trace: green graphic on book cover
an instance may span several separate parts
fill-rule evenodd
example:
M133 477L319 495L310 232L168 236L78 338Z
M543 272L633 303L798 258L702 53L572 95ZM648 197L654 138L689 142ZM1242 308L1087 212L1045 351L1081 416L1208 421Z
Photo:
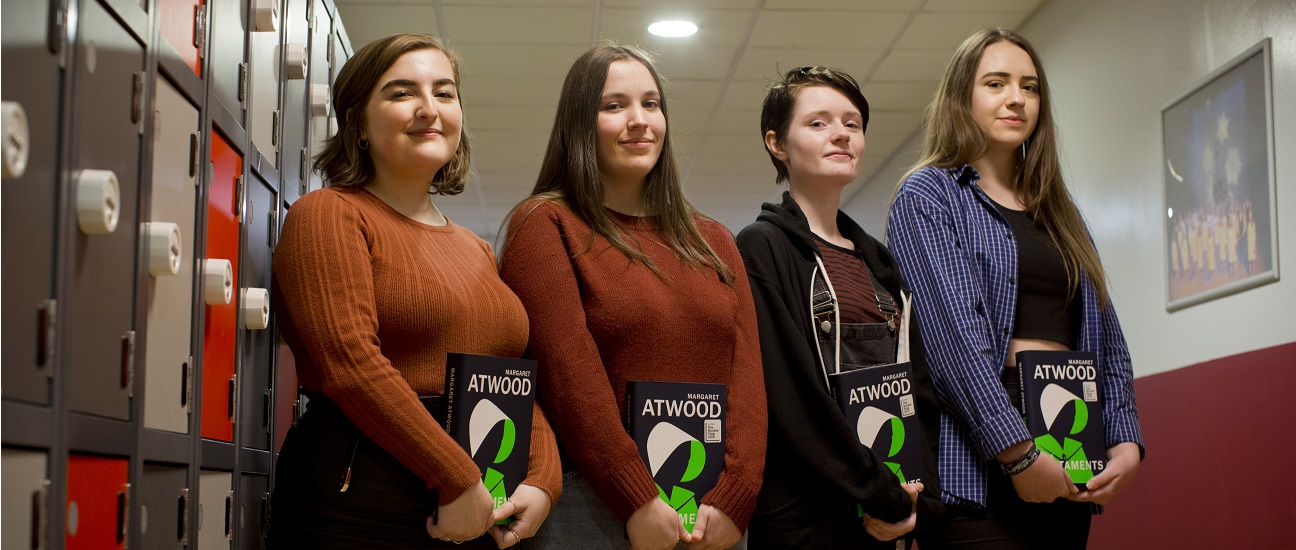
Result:
M678 512L684 523L685 528L691 533L695 524L699 506L694 492L680 485L671 484L669 493L664 489L657 475L667 460L680 446L688 444L688 459L686 468L678 483L683 484L694 480L701 474L706 463L706 450L704 444L670 422L660 422L654 426L648 437L647 452L650 470L659 491L659 497Z
M1084 400L1057 384L1048 384L1042 392L1039 400L1042 414L1048 433L1035 438L1036 447L1060 462L1075 484L1084 484L1095 476L1082 443L1078 440L1068 436L1080 434L1087 425L1089 414L1088 407ZM1074 419L1069 428L1061 437L1061 442L1054 434L1054 425L1066 408L1074 405Z
M515 423L490 400L484 399L477 403L470 416L469 424L470 456L475 458L486 438L494 429L496 425L503 424L502 435L493 463L499 464L505 461L511 455L515 445L517 435ZM503 473L491 467L487 467L483 476L483 482L491 496L496 509L506 501L508 497ZM510 524L511 518L505 518L495 523L500 526Z
M908 482L900 463L894 460L886 460L896 458L904 447L906 436L904 424L901 418L873 406L867 406L861 412L856 424L857 435L861 443L880 455L881 449L887 449L883 462L897 477L901 485ZM891 435L890 442L879 446L878 436L887 425L891 428ZM859 517L863 517L863 510L861 505L857 505Z

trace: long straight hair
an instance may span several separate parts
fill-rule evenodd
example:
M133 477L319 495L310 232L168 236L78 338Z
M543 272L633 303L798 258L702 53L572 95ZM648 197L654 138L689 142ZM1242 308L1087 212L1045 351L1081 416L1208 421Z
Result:
M929 166L949 168L965 165L984 156L988 150L987 139L971 113L971 94L976 70L987 47L998 42L1007 41L1019 47L1029 55L1038 74L1040 103L1037 126L1024 144L1011 190L1021 199L1029 216L1044 227L1053 242L1062 252L1070 289L1067 300L1074 297L1080 286L1080 273L1087 275L1098 294L1099 303L1105 305L1109 300L1105 273L1080 213L1063 180L1058 153L1058 140L1051 105L1050 90L1044 69L1034 48L1025 38L1010 30L1001 28L988 28L977 32L964 41L947 65L936 95L927 108L922 158L902 178L901 183L919 169Z
M576 60L566 76L542 166L532 192L532 200L523 201L506 218L505 247L517 232L525 216L511 222L517 209L526 206L532 210L544 201L563 203L599 235L632 260L642 262L660 277L661 273L644 252L632 234L607 212L604 205L604 188L598 163L597 120L609 68L615 61L630 60L638 62L648 69L660 94L660 107L667 125L659 158L645 178L644 205L648 215L656 217L664 243L684 263L693 267L714 269L726 284L733 284L733 272L716 254L700 233L695 218L699 213L685 198L672 144L666 96L661 85L661 79L649 54L633 46L604 43L589 50ZM583 252L594 244L592 235Z

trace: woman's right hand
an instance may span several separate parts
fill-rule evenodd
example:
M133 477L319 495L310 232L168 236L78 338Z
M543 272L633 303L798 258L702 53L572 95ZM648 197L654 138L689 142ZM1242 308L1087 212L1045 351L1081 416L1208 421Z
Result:
M1060 463L1047 454L1042 454L1030 467L1015 476L1011 476L1011 482L1018 495L1023 501L1033 503L1046 503L1075 494L1078 490L1070 477L1062 467Z
M432 517L427 518L426 527L430 536L446 541L465 541L477 538L487 531L491 524L491 517L494 506L490 494L482 483L476 483L452 502L439 507L435 524Z
M626 528L632 550L671 550L681 541L692 542L692 535L685 530L681 519L676 511L658 497L653 499L635 511L628 520Z
M888 541L897 539L907 534L915 528L916 524L917 501L924 486L920 481L901 485L911 500L912 507L910 516L896 523L888 523L865 514L863 520L866 531L878 541Z

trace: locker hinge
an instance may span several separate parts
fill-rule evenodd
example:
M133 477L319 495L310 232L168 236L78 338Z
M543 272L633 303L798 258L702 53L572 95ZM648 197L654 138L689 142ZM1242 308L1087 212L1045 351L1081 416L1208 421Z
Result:
M37 343L37 367L45 371L47 377L52 377L53 373L52 367L56 349L57 301L50 299L38 306Z
M197 133L191 133L190 137L189 156L189 176L195 179L195 187L201 185L196 177L199 163L199 156L200 138Z
M300 194L304 195L307 191L308 187L309 176L307 170L308 151L306 147L302 147L299 162L299 174Z
M247 94L248 88L248 64L244 62L239 64L238 99L244 108L246 107Z
M117 496L118 506L116 536L116 541L124 546L129 547L126 543L130 524L130 502L129 497L130 483L124 483L122 489Z
M244 219L246 192L244 178L242 175L237 175L234 180L235 186L235 195L234 214L240 219Z
M47 505L51 484L50 479L44 479L40 488L32 493L32 522L30 536L30 548L37 550L47 548L46 525L48 520Z
M263 392L263 426L265 429L266 433L271 433L271 424L270 419L272 414L273 394L273 390L268 389Z
M205 44L206 32L206 13L207 9L206 5L195 5L193 46L198 49L199 57L204 57L203 52Z
M261 499L261 532L264 533L268 532L270 517L270 507L268 497L269 496L263 495Z
M333 67L333 62L336 42L335 42L330 35L327 48L328 66L331 74Z
M142 70L132 73L132 95L131 118L132 123L138 124L141 120L144 106L144 92L145 74ZM142 125L139 129L142 134L143 131Z
M308 23L308 27L311 32L314 32L315 28L315 2L311 0L308 3L306 14L306 19Z
M237 398L238 394L237 377L237 373L229 379L228 384L227 415L232 424L236 422Z
M182 380L181 403L185 410L186 414L192 414L192 402L193 380L194 369L193 366L194 359L191 354L182 365Z
M135 331L128 331L122 336L121 343L121 366L120 381L121 387L127 391L127 397L134 398L133 390L134 362L136 348L135 343L136 334Z
M272 146L278 149L279 141L280 111L276 109L276 110L272 112L272 121L271 119L272 129L271 142Z
M274 207L268 214L268 247L272 249L276 246L277 242L279 223L280 204L276 199Z
M47 45L51 53L57 54L59 68L66 68L67 59L66 50L66 42L67 36L66 29L68 14L68 0L57 0L50 11L50 17L47 30Z
M226 499L225 522L225 535L228 540L233 540L234 511L235 503L233 490L228 492Z
M177 537L182 547L187 547L189 539L188 535L189 529L189 507L190 489L186 487L181 489L179 497L179 514L177 526Z

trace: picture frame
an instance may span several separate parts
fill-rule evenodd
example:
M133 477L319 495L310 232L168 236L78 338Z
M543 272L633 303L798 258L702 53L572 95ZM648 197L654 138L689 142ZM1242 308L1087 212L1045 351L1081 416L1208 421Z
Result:
M1164 227L1163 237L1167 311L1174 311L1279 280L1272 84L1271 38L1265 39L1196 83L1162 108Z

